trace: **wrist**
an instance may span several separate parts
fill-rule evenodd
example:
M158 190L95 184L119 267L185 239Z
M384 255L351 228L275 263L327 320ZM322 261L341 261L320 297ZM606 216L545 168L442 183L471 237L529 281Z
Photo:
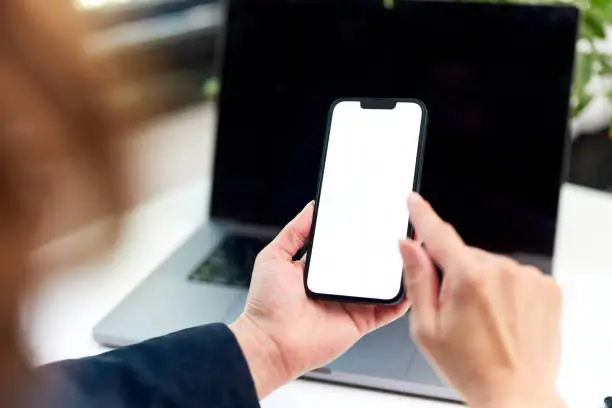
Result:
M276 389L283 385L290 380L289 376L283 362L282 356L278 347L268 334L262 330L247 317L241 315L237 321L229 325L240 346L250 371L260 401Z

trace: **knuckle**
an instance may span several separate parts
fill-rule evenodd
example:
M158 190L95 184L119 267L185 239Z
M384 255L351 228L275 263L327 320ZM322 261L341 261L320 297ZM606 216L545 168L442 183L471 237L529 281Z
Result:
M457 286L458 293L470 296L475 296L473 295L481 296L486 292L488 285L489 274L478 267L473 268L466 268L460 276Z
M519 263L515 260L511 258L507 257L500 257L499 270L502 275L504 280L511 282L516 280L520 278L520 270L521 268Z
M510 257L504 256L500 256L502 270L506 271L505 272L513 274L517 272L520 265L516 260Z
M534 266L530 265L527 265L522 267L522 274L525 276L533 278L539 278L543 276L541 270Z
M498 259L497 256L492 253L491 253L480 248L476 247L466 246L467 249L471 255L475 260L475 261L484 263L485 262L491 263L492 261L493 260Z

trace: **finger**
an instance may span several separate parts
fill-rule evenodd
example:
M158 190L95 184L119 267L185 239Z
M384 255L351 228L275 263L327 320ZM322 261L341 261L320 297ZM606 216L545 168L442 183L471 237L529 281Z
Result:
M362 335L369 333L379 328L383 327L400 318L406 314L410 307L410 300L405 296L399 303L391 306L383 305L361 304L354 304L342 303L341 306L350 316Z
M418 193L412 193L408 200L410 220L415 229L416 233L427 250L427 253L444 271L451 270L466 264L469 259L464 242L451 225L442 220L428 203Z
M404 264L404 274L405 278L406 292L412 303L412 326L418 327L417 331L426 331L433 334L438 307L438 293L439 283L434 266L422 247L410 241L400 241L400 250Z
M305 246L309 236L311 227L314 209L314 202L310 202L306 206L293 220L289 222L275 238L272 242L269 249L273 251L278 255L285 259L292 260L296 253Z
M376 328L383 327L402 317L407 313L410 308L412 304L410 299L407 293L402 300L398 304L390 306L376 306L374 310L374 315L376 324Z

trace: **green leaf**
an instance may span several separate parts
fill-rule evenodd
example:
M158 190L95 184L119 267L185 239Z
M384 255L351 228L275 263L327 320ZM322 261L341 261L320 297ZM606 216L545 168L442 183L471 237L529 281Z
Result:
M592 12L596 14L605 21L612 22L612 2L609 0L591 0L590 8Z
M594 54L590 53L577 53L577 58L574 77L573 91L574 95L587 95L586 87L591 80L593 73L593 63L595 58Z
M604 24L612 22L612 7L604 9L592 9L590 10L591 14L595 16L599 19L604 22Z
M584 10L580 29L581 31L581 37L584 37L588 39L595 39L597 38L602 39L606 39L605 22L600 17L589 10L590 11L585 11Z
M579 116L589 104L593 98L589 95L585 94L578 96L578 100L576 102L574 106L572 106L572 115L574 118Z
M612 64L608 59L609 57L603 54L599 60L601 64L601 75L612 75Z
M612 102L612 91L608 91L606 94L607 99L611 102ZM612 136L612 115L610 119L611 123L611 128L610 130L611 134L611 138Z

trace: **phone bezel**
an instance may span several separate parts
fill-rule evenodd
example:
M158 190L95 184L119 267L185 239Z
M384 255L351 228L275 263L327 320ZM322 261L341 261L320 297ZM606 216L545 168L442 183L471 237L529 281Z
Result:
M311 290L308 286L308 275L310 263L310 256L315 235L318 210L325 167L329 139L334 109L339 103L346 102L360 102L360 107L371 102L389 101L394 103L394 109L396 103L412 103L416 104L420 107L422 112L417 153L416 167L413 182L413 191L420 192L424 154L425 143L427 132L427 128L428 118L426 106L422 101L414 98L339 98L332 103L329 110L320 169L312 224L308 242L306 246L306 257L304 275L304 285L307 296L315 300L356 303L386 305L393 305L398 303L404 298L405 292L404 282L402 277L397 295L390 299L379 299L318 293ZM407 236L412 238L414 233L411 223L409 222L407 229Z

